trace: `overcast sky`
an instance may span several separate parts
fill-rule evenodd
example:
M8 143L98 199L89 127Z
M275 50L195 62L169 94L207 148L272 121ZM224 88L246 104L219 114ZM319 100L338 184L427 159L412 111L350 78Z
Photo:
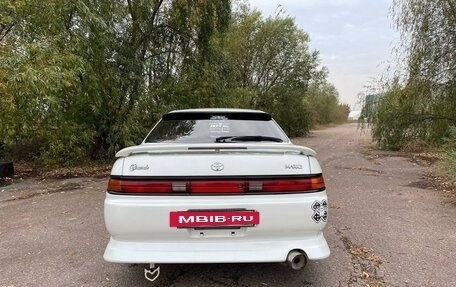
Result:
M385 70L392 59L392 50L398 39L398 35L392 28L392 21L388 14L392 0L282 0L275 1L255 0L249 0L251 6L260 10L266 17L277 13L277 8L280 4L286 12L285 14L295 18L296 24L310 35L311 39L310 47L320 51L321 64L329 68L329 81L334 84L339 92L341 102L349 104L352 110L357 108L357 93L364 91L363 87L373 78L375 78Z

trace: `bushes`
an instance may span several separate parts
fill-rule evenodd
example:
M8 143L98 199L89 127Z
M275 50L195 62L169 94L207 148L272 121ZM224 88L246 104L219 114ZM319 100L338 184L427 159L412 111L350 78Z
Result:
M384 96L378 97L374 105L374 109L367 117L372 126L373 136L381 147L389 149L400 149L412 142L417 141L433 146L441 145L444 138L451 134L450 127L456 125L456 58L454 57L456 48L456 11L453 2L440 0L432 1L412 1L398 0L393 2L393 14L396 26L402 35L401 56L405 56L397 66L404 69L396 72L396 77L386 82L383 88Z
M313 126L318 125L326 125L330 123L342 123L348 120L349 109L348 105L343 105L339 103L337 90L333 85L327 82L325 78L311 84L306 99L305 98L312 119L311 121Z
M441 143L443 138L448 136L450 126L456 123L453 112L449 112L452 106L456 109L455 103L447 100L439 95L434 95L440 92L428 84L429 83L410 83L405 87L395 84L388 88L386 93L382 96L378 96L374 101L373 108L367 118L372 125L372 131L373 137L382 148L396 150L400 149L412 142L419 141L432 145L437 145Z
M456 187L456 126L451 126L449 130L449 135L445 138L444 143L442 150L444 155L440 165L440 171L448 180L450 184L454 187Z

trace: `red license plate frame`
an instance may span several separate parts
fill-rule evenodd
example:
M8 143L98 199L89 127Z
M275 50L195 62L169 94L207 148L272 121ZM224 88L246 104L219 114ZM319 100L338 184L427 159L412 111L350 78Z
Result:
M235 228L244 227L254 227L260 223L260 214L258 211L250 210L242 210L240 211L174 211L170 212L169 217L170 227L183 228L217 228L237 227Z

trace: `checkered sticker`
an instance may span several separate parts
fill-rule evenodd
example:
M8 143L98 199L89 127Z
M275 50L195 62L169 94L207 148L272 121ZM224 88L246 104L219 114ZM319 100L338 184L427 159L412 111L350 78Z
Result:
M321 201L316 201L311 205L312 209L314 212L312 216L312 219L317 223L319 223L321 221L326 222L327 219L328 207L326 199Z

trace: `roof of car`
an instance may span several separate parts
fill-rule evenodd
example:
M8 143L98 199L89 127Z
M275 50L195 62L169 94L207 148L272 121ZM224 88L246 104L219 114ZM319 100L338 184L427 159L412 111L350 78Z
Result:
M168 113L174 113L259 113L266 114L265 112L260 110L247 109L243 109L223 108L202 108L198 109L191 109L175 110Z

